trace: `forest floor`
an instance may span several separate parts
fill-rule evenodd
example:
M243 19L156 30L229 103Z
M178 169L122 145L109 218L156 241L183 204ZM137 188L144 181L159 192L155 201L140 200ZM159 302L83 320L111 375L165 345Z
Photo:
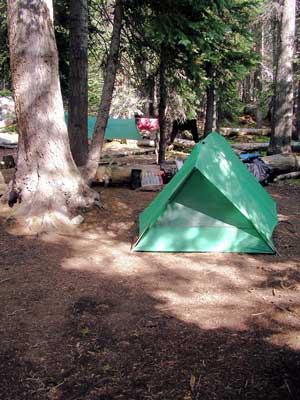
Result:
M285 184L271 185L267 188L277 202L280 221L274 236L278 255L131 253L130 248L137 231L137 217L157 193L133 191L127 188L99 188L105 208L86 213L84 223L71 234L30 237L12 235L3 223L0 230L0 398L4 400L108 400L116 399L133 400L169 400L300 399L300 185Z

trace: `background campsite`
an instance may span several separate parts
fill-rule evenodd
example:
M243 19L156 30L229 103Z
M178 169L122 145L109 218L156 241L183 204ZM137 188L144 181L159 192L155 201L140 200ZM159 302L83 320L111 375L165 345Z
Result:
M300 395L300 283L299 88L299 9L296 0L216 0L211 2L187 0L38 1L0 0L0 321L0 398L11 400L101 400L298 399Z

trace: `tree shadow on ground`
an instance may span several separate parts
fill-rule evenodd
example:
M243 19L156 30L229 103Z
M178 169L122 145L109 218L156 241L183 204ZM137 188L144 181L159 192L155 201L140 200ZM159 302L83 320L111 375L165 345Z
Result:
M157 399L193 399L297 399L300 395L300 356L298 343L294 342L299 336L299 314L287 310L286 298L279 298L277 308L264 300L266 284L273 278L273 271L252 269L239 255L235 265L226 265L225 259L211 256L171 255L132 254L123 250L129 245L115 225L116 230L107 229L97 232L91 230L67 236L46 237L42 239L13 236L1 229L1 246L0 293L2 302L0 332L1 344L0 367L0 397L7 400L32 399L68 400ZM292 302L294 307L300 307L299 297ZM290 340L282 340L280 335L290 335ZM253 296L253 291L260 295Z

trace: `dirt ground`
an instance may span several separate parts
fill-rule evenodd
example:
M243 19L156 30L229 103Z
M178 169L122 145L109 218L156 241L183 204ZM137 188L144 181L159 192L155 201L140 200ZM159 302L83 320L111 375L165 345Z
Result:
M0 398L4 400L104 400L118 399L135 400L167 400L300 399L300 256L299 240L300 230L300 185L270 185L268 189L278 203L280 222L275 233L275 241L278 251L278 255L131 253L130 248L137 231L137 215L151 201L155 193L135 192L126 188L100 188L105 208L86 213L84 224L70 234L33 237L15 236L8 232L3 215L0 231Z

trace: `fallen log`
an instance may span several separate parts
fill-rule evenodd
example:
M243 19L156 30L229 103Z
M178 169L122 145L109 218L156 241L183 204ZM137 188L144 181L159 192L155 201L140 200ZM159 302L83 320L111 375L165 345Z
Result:
M300 171L296 172L292 172L285 174L278 175L274 180L274 182L276 182L282 180L290 179L295 178L299 178L300 176Z
M265 136L269 136L271 132L271 128L264 128L260 129L256 128L235 128L224 127L220 128L220 133L224 136L237 136L235 135L242 136L250 135Z
M153 147L154 149L155 145L155 140L147 139L142 139L144 140L139 140L137 143L138 147Z
M269 144L268 142L260 143L254 142L256 143L237 143L231 144L231 147L239 152L258 151L266 151L268 148ZM185 139L176 139L173 144L177 147L186 149L191 148L195 145L194 141ZM292 151L295 152L300 152L300 142L292 141Z
M262 143L258 143L254 142L256 143L236 143L231 145L233 149L241 151L267 151L269 144L268 142ZM292 151L295 152L299 152L300 150L300 143L298 142L292 141Z
M97 169L95 177L93 182L102 183L110 183L114 184L129 183L131 182L131 171L134 169L138 169L144 172L150 172L159 173L160 169L159 165L139 165L117 166L113 165L109 166L104 166L100 165Z
M235 144L231 144L232 148L241 152L244 151L263 151L267 150L269 144L267 143L233 143ZM183 149L187 149L191 148L195 146L195 142L192 140L176 138L173 143L173 145L177 148ZM296 142L294 142L298 144L298 148L300 149L300 143Z
M262 157L261 158L265 164L266 164L273 169L274 174L277 175L287 172L295 171L299 171L300 169L300 155L298 155L293 153L291 154L279 154Z
M102 157L103 158L105 159L106 157L115 158L119 158L129 156L141 155L154 153L155 152L155 148L139 149L139 148L135 150L127 150L119 152L115 152L111 150L104 151Z
M172 145L175 147L182 148L188 148L193 147L195 146L195 142L192 140L176 138L173 143Z

